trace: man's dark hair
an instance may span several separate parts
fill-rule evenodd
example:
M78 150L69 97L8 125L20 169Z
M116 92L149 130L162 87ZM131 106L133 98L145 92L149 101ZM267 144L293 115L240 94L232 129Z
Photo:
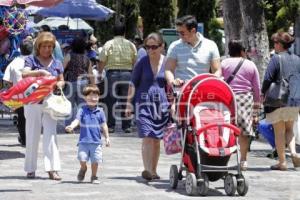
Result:
M22 55L26 56L32 54L33 48L33 42L29 40L23 40L20 45L20 50Z
M113 29L114 35L117 36L123 36L125 33L125 25L115 25Z
M187 30L191 31L194 27L195 28L197 32L197 28L198 26L197 21L195 17L191 15L186 15L184 16L183 16L177 19L176 20L175 22L176 26L181 26L185 25L187 29Z
M41 27L40 25L40 30L46 32L51 32L51 30L50 26L46 25L42 25Z
M232 57L240 57L242 54L241 55L242 51L245 51L245 47L243 46L243 42L240 40L230 40L228 46L229 51L229 55Z

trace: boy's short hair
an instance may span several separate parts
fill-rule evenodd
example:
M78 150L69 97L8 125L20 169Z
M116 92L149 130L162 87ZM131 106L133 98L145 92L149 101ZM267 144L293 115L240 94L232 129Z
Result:
M85 86L83 90L83 95L86 96L92 93L96 94L100 96L100 92L98 87L95 85L90 84L86 86Z

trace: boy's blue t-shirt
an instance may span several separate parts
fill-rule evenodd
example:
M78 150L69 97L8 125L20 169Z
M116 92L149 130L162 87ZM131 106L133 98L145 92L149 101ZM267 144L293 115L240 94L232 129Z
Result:
M101 137L102 132L101 125L106 122L106 120L105 115L103 109L98 107L92 108L91 108L86 105L84 105L78 110L76 118L80 121L80 131L79 144L84 143L98 144L102 144Z

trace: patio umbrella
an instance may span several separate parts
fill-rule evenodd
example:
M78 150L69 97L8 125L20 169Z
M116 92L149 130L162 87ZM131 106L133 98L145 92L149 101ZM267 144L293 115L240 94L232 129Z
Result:
M35 27L39 27L43 25L47 25L49 26L53 29L58 29L59 26L63 25L67 25L69 28L73 30L76 29L93 30L93 28L86 22L80 18L74 18L74 19L66 17L67 18L55 17L49 17L47 18L42 20L33 26Z
M0 0L0 6L11 6L15 4L25 4L44 7L49 7L54 6L63 1L64 0Z
M106 7L99 4L94 0L64 0L63 2L54 7L49 8L45 8L30 6L25 9L31 14L37 14L46 17L53 16L64 17L79 18L93 20L101 21L109 19L112 15L113 15L114 11Z

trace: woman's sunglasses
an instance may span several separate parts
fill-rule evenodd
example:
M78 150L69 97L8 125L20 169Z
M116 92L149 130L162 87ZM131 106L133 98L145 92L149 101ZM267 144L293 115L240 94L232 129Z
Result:
M145 45L145 47L148 51L150 49L154 50L158 49L161 45Z

